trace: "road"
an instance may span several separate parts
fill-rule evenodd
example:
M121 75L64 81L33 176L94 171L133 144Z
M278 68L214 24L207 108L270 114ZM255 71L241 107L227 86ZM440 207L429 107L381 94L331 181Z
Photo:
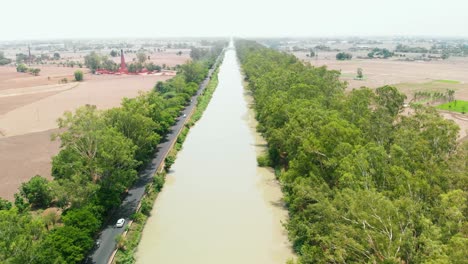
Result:
M107 263L113 252L116 247L116 243L115 238L124 232L129 220L131 216L136 210L138 205L144 194L146 185L152 181L154 175L164 160L172 145L176 140L180 130L181 130L189 117L189 115L196 106L198 97L205 89L215 69L224 53L223 51L211 70L210 69L206 79L201 83L197 92L192 98L191 103L183 111L171 129L171 132L166 135L166 140L158 145L155 157L154 158L144 171L141 172L139 178L132 188L129 190L128 194L117 211L109 219L106 226L101 232L98 240L101 246L94 250L90 254L89 263L103 264ZM114 228L116 221L121 218L126 220L125 225L121 228Z

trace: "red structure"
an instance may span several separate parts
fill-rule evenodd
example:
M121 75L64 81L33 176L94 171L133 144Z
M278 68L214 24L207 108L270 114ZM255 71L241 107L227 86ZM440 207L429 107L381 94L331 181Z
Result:
M121 61L119 69L116 71L112 71L104 69L100 69L96 70L96 74L118 74L116 75L125 74L140 74L138 73L129 73L125 62L124 53L122 48L121 50Z
M123 49L121 49L121 63L119 71L121 73L128 73L128 70L126 66L124 55Z
M124 53L122 48L121 51L121 61L119 69L117 71L113 71L104 69L98 69L94 72L97 74L109 74L122 75L120 74L137 75L142 74L142 75L159 73L160 75L164 75L175 76L177 72L173 71L165 71L161 73L157 71L149 71L145 68L137 72L129 72L125 62Z

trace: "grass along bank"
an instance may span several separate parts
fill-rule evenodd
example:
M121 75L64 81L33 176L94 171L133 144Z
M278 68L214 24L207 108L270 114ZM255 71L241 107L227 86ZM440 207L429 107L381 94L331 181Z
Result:
M460 81L454 80L435 80L435 82L443 83L454 84L460 84Z
M118 250L113 262L120 264L124 264L135 263L135 253L141 238L144 227L160 191L162 190L165 180L166 173L175 162L177 154L181 149L189 130L201 117L208 105L218 84L218 77L220 61L215 70L210 81L203 92L198 98L197 106L190 116L184 127L181 131L174 145L168 154L165 160L165 172L156 175L151 183L146 186L145 196L141 202L141 206L133 216L132 218L133 222L128 228L126 236L120 236L116 238Z

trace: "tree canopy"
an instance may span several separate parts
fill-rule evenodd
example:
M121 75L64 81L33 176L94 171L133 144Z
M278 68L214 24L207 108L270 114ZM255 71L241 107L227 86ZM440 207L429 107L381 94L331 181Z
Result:
M1 52L0 50L0 65L5 65L11 63L12 61L11 59L7 58L4 56L4 52Z
M352 58L352 54L344 52L341 52L336 54L336 59L339 60L351 60Z
M277 169L290 217L286 226L295 251L299 254L298 263L463 263L463 250L468 244L467 203L468 143L461 144L457 142L458 127L454 122L444 119L432 108L420 106L412 108L413 114L403 114L402 109L405 96L392 86L384 86L374 90L363 88L345 92L346 84L339 80L339 72L303 64L293 56L266 48L254 42L241 40L236 43L238 53L246 79L255 99L256 116L259 122L258 128L268 142L270 163Z
M81 263L94 244L93 239L109 213L119 206L127 191L138 180L138 171L149 162L154 155L158 144L175 122L181 111L197 91L201 81L205 79L208 69L212 64L211 57L202 61L192 61L171 80L156 85L153 91L142 93L135 98L124 98L120 107L102 111L91 105L85 105L72 112L67 112L57 121L61 130L55 137L61 140L60 152L52 159L52 171L53 181L37 176L22 184L19 193L15 194L15 205L0 199L0 263L31 263L35 264L62 263ZM86 59L91 67L100 67L103 61L102 57L92 53ZM41 216L36 209L53 206L63 214L52 211ZM161 189L162 179L155 181L156 188Z

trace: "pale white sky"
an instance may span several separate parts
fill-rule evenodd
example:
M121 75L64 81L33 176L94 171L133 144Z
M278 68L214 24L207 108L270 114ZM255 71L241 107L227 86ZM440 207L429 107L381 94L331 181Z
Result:
M468 0L300 0L166 0L45 0L0 0L0 40L27 39L81 38L146 37L151 38L189 36L199 37L214 36L268 37L273 36L327 36L410 35L468 37Z

